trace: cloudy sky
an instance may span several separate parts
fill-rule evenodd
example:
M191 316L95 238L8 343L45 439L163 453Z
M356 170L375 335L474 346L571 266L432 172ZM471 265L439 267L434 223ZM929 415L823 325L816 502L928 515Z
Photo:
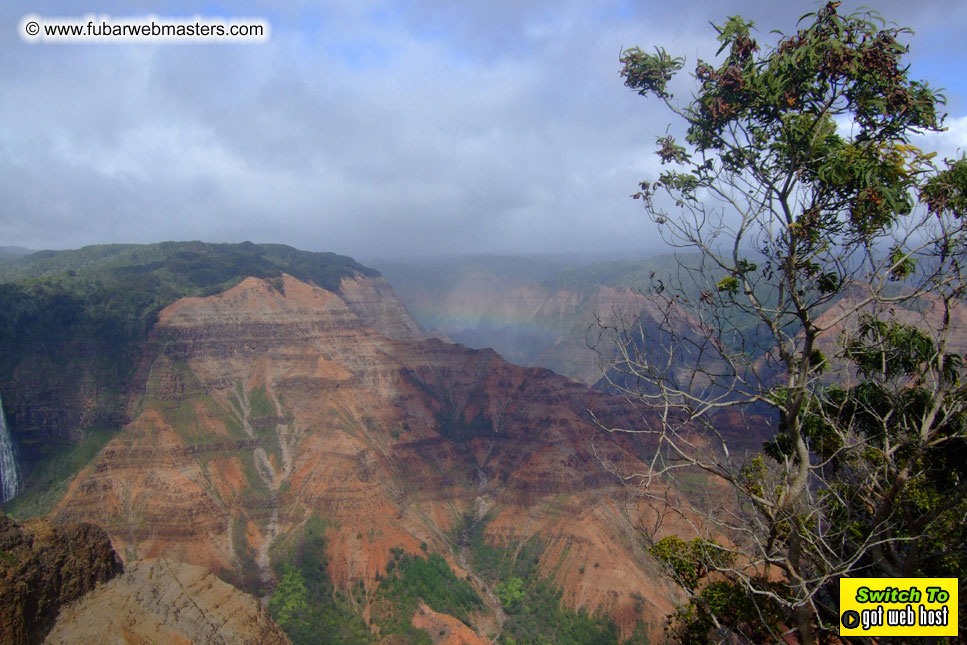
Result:
M331 250L365 259L458 253L587 252L625 254L654 249L655 235L630 193L653 167L654 140L671 122L667 113L622 86L617 59L623 47L660 45L688 59L687 70L717 49L710 23L738 13L756 21L760 43L773 42L772 30L792 31L798 16L819 6L815 3L750 0L481 1L213 2L54 2L6 0L0 14L0 245L66 249L93 243L181 240L281 242L309 250ZM258 17L272 25L269 41L259 44L33 44L22 41L17 27L26 14L79 17L85 14ZM911 73L947 90L950 132L924 142L947 155L967 146L967 7L963 0L869 0L888 20L911 27ZM688 76L679 85L687 97Z

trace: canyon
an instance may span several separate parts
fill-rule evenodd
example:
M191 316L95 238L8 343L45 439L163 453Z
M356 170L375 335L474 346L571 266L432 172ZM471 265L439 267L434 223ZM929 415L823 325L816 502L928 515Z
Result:
M26 277L0 282L6 338L0 365L0 394L7 417L0 439L0 474L11 497L1 507L17 519L43 515L51 527L100 526L126 572L61 604L61 616L44 618L52 642L67 642L116 617L113 630L131 634L129 641L219 642L214 624L240 642L315 642L318 624L330 624L332 642L471 643L585 635L583 642L643 642L661 635L665 617L683 601L682 593L648 551L649 538L695 532L687 509L694 495L726 497L696 477L660 484L644 497L624 475L644 471L657 446L644 435L605 432L604 428L658 428L656 416L609 392L587 332L598 324L636 321L652 330L662 314L629 284L648 276L648 265L639 263L561 270L536 282L521 272L514 281L479 267L424 290L405 282L401 289L435 329L424 332L383 276L347 258L263 245L187 245L109 249L39 257L31 268L8 264ZM759 451L770 423L762 417L733 418L725 414L716 422L739 450ZM499 329L518 366L491 349L472 349L451 341L468 335L480 344ZM917 310L895 309L896 320L928 324L942 314L937 303L926 297ZM833 356L842 333L856 329L852 318L833 325L820 343ZM823 315L830 322L863 298L850 291ZM762 378L770 378L769 355L754 366ZM219 617L218 607L234 607L240 621ZM962 328L967 310L957 305L950 313ZM559 363L566 376L538 365ZM685 511L677 516L655 498Z
M514 366L491 350L473 350L423 333L379 275L349 270L325 286L287 273L245 279L217 294L176 299L159 311L124 387L110 393L112 416L125 420L51 501L49 515L55 523L92 522L104 528L128 569L145 572L161 561L197 568L269 602L292 576L296 547L318 525L325 543L324 571L343 607L360 618L375 637L387 638L395 628L384 617L382 587L403 568L401 557L442 556L455 579L466 580L481 602L457 618L438 607L419 605L405 620L453 635L464 631L489 640L511 632L509 619L495 593L503 580L480 567L485 556L513 565L530 553L530 569L515 572L559 591L562 607L610 620L623 639L645 631L660 633L662 621L682 598L645 548L640 530L654 523L658 512L611 472L641 469L654 448L637 437L602 433L589 411L609 427L649 423L625 402L543 368ZM17 418L68 436L79 428L62 428L55 398L43 409L22 404ZM85 408L92 417L104 409L93 396ZM31 391L30 379L20 371L19 394ZM106 385L88 377L87 392L101 392Z

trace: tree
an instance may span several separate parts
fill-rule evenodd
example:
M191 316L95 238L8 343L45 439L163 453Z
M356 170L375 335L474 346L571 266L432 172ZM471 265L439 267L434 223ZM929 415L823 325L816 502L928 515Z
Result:
M708 490L729 490L735 501L676 509L694 521L699 543L657 541L651 549L679 578L692 600L678 612L672 632L683 638L728 634L749 640L779 639L791 631L803 644L823 640L838 630L837 581L841 576L967 575L967 430L967 398L963 331L956 320L966 312L967 164L964 157L939 163L910 143L913 134L943 131L942 96L925 82L911 80L902 62L908 29L891 27L870 10L842 17L834 2L800 19L798 30L764 51L752 37L753 24L734 16L718 27L719 63L698 62L694 74L698 87L689 104L676 105L669 86L685 62L663 51L625 50L620 61L626 86L662 101L688 128L682 145L670 133L657 139L660 162L672 166L635 194L668 243L681 252L674 276L656 276L649 297L664 313L658 326L626 325L612 329L618 353L608 372L612 387L639 404L658 409L660 422L649 427L605 429L654 435L658 448L648 473L618 473L639 486L643 494L668 502L652 482L698 471L708 478ZM740 451L740 427L766 439L759 451Z

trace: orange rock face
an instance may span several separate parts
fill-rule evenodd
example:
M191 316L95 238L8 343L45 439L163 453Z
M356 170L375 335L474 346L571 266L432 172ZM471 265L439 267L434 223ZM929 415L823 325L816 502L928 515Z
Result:
M412 625L429 633L434 645L487 645L490 641L480 637L460 621L451 616L435 612L424 603L422 603L412 618Z
M620 419L624 404L549 371L516 367L489 350L474 350L422 337L418 327L378 284L343 284L342 296L285 276L282 282L250 278L221 295L180 300L161 312L141 368L145 389L131 402L131 422L75 480L54 512L61 519L83 519L103 525L126 560L163 556L199 565L249 589L267 592L275 585L270 566L271 545L315 512L330 523L328 549L332 579L344 589L361 580L371 593L395 546L418 554L422 541L447 557L461 576L469 565L458 553L448 532L465 521L487 519L486 537L497 544L539 537L547 546L540 563L541 573L563 588L567 604L608 611L626 631L640 618L656 624L674 607L675 593L637 542L636 528L649 520L639 501L601 466L604 458L630 472L645 454L641 446L614 440L596 430L586 410Z

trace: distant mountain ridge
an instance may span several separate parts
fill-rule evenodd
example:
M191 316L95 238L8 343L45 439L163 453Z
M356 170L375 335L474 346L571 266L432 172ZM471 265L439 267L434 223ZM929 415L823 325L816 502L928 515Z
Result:
M628 325L647 307L642 294L650 288L653 275L668 273L676 260L668 255L642 260L624 260L579 264L560 258L493 256L434 261L383 263L381 270L407 308L424 329L437 331L457 342L476 348L491 347L507 359L520 365L545 367L593 385L604 375L602 359L610 356L610 347L600 341L599 321L608 324L626 317Z
M25 247L15 246L0 246L0 261L9 261L13 259L16 259L33 252L32 250Z
M362 265L349 257L329 252L307 252L281 244L227 243L188 242L163 242L152 244L117 244L95 245L73 250L42 250L18 254L17 264L0 267L0 283L33 278L51 277L71 272L103 277L114 275L119 277L140 273L165 273L173 279L180 274L188 284L198 287L217 287L225 282L251 276L269 277L283 270L299 278L327 288L338 288L337 278L355 272L377 278L380 272Z
M703 299L703 291L715 291L718 281L727 274L719 266L698 267L701 257L693 255L661 255L643 259L585 263L568 262L566 258L511 256L453 258L445 260L381 263L381 271L420 326L473 348L491 347L510 361L523 366L541 366L591 385L600 385L614 350L613 328L644 331L642 338L659 337L658 328L665 316L656 294L679 292L683 298L681 313L687 316L690 304ZM772 346L768 334L754 314L731 310L729 336L722 339L724 343L737 343L755 362ZM757 251L749 250L746 256L759 263ZM764 292L758 296L768 302L772 294ZM891 287L899 292L904 286L899 282Z

